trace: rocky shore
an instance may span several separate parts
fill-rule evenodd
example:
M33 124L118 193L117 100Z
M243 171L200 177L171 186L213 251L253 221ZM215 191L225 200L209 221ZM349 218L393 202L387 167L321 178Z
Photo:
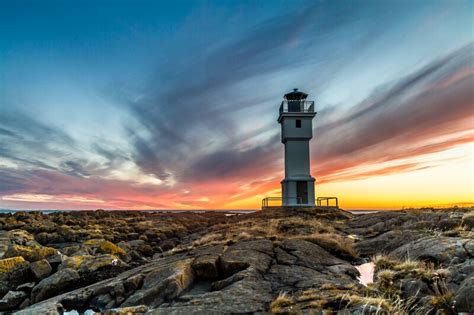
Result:
M109 314L210 314L233 313L319 314L324 311L340 312L344 314L453 314L474 312L474 208L419 209L356 215L337 209L281 209L275 208L250 214L229 216L219 212L196 213L162 213L91 211L44 214L37 212L20 212L0 215L0 312L22 314L59 314L68 311ZM360 284L357 266L370 262L374 267L373 283Z

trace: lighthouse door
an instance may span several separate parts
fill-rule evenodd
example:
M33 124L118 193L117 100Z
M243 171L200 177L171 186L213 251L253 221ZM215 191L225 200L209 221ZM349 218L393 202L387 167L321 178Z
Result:
M300 204L307 204L308 202L308 186L306 181L297 181L297 203Z

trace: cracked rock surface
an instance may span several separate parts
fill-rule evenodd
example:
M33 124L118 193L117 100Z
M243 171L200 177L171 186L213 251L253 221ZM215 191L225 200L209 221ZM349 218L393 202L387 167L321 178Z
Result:
M215 221L199 218L200 226L190 228L187 232L178 227L160 232L163 240L179 232L178 240L169 251L158 251L149 239L157 239L147 231L147 239L129 240L127 246L118 244L127 237L124 233L117 239L95 238L67 246L54 243L40 244L36 238L43 240L45 231L36 222L35 231L18 230L22 217L15 219L14 229L7 230L10 218L3 220L5 243L34 248L42 264L51 266L50 274L38 278L32 273L30 260L17 256L0 259L0 282L4 281L4 296L0 303L1 310L13 311L17 314L60 314L65 310L92 311L105 314L216 314L317 313L326 310L339 310L350 314L391 313L398 311L396 301L390 298L396 297L421 314L435 314L446 309L467 312L472 311L474 266L474 245L471 227L463 224L473 214L471 209L453 209L449 211L421 210L355 215L336 209L273 209L245 215L215 217ZM359 283L359 271L354 267L375 257L375 282L367 287ZM42 256L44 245L55 248L55 252ZM19 274L24 276L13 285L7 280ZM50 235L57 232L46 222ZM89 220L99 226L101 213L98 220ZM61 257L48 259L48 255ZM122 214L115 220L123 220ZM142 246L142 255L137 251Z

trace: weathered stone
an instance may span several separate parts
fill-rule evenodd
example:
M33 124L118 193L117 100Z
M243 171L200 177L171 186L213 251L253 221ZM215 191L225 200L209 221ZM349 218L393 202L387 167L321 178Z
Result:
M21 291L9 291L0 301L0 311L3 311L10 310L16 307L22 302L26 299L27 295L25 292Z
M10 230L8 233L8 237L9 237L13 244L20 245L29 246L40 245L35 242L35 239L33 235L28 232L24 230L14 229L15 230Z
M50 247L34 246L28 246L18 245L12 244L14 245L10 245L4 255L5 258L11 257L15 257L19 256L23 257L26 261L32 262L46 258L51 255L55 255L59 252L55 249Z
M41 280L45 278L51 274L52 270L52 268L46 259L42 259L32 263L30 266L30 268L33 274L36 278L36 279Z
M386 253L394 250L398 248L403 245L420 238L422 234L416 231L408 233L398 230L389 231L372 238L362 240L356 243L355 247L359 253L360 256L365 257L369 257L381 253Z
M169 264L159 269L152 271L144 278L144 282L142 288L129 297L121 306L134 306L144 304L154 308L167 300L172 299L178 296L192 284L194 280L194 276L191 264L193 259L187 259Z
M124 250L111 242L103 239L90 239L92 240L88 240L83 243L85 246L89 247L93 255L98 254L107 254L114 255L119 257L126 262L130 261L130 257L126 254L125 250Z
M63 306L59 303L55 301L50 301L52 302L41 303L34 305L28 307L22 310L15 312L15 315L30 315L34 314L55 315L59 315L63 314L64 308L63 310Z
M471 276L462 282L462 283L455 295L455 306L457 312L465 312L469 313L474 311L474 276Z
M406 299L415 299L432 294L434 293L431 291L426 283L420 280L406 280L401 282L401 287L402 297Z
M444 231L451 230L456 228L459 227L460 223L460 221L458 220L448 219L444 219L437 223L437 228Z
M145 305L138 305L140 306L126 307L111 309L101 312L101 315L127 315L131 314L138 315L145 314L150 309Z
M34 287L32 291L31 298L34 303L41 301L45 299L53 296L62 292L71 290L77 283L80 279L78 272L69 268L61 270L49 277L42 280Z
M2 295L13 289L20 284L29 280L30 280L31 276L29 268L29 262L25 261L23 257L11 257L13 258L0 259L0 294Z
M328 252L319 246L313 243L303 240L285 240L281 243L280 248L284 250L288 253L297 258L295 264L318 270L324 269L324 266L327 266L341 264L348 264L347 262L337 258L328 253Z
M404 245L390 253L391 256L400 259L417 259L447 266L457 263L461 263L470 257L474 249L474 240L452 237L427 237Z
M124 270L128 265L116 256L107 254L105 255L93 256L89 255L85 256L73 256L66 259L58 268L60 270L67 268L71 268L76 270L82 274L94 274L98 272L104 272L104 270L108 270L114 273Z
M33 288L36 284L35 282L26 282L28 283L24 283L17 286L16 290L19 291L23 291L29 293L30 293Z

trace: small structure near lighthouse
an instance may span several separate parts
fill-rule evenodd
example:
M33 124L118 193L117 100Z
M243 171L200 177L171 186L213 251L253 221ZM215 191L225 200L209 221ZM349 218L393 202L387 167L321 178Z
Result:
M278 206L289 207L297 206L308 207L322 206L323 201L328 208L330 199L335 201L335 207L338 208L338 202L336 197L320 197L315 200L315 179L311 176L310 167L310 148L309 143L312 138L313 128L312 123L313 119L316 115L314 108L314 101L307 100L308 94L294 89L293 91L284 95L284 99L280 105L278 121L281 126L281 141L284 145L285 172L285 176L281 183L281 197L267 197L262 200L262 208ZM282 202L276 205L275 202Z
M309 142L312 138L312 121L316 114L314 110L314 101L308 101L307 96L309 95L294 88L294 92L286 93L280 107L278 121L281 126L281 140L284 145L285 169L285 178L281 181L282 195L282 206L315 206L315 194L314 187L315 179L311 176L310 169L310 153Z

